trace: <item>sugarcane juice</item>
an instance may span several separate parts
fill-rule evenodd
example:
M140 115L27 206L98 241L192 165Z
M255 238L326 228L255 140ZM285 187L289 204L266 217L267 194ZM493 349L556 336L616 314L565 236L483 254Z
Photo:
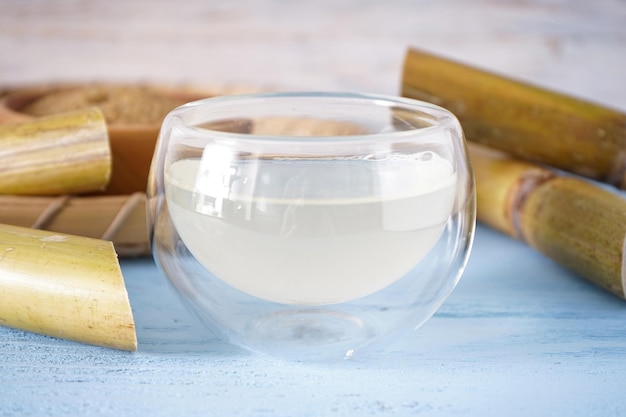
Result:
M279 303L301 305L320 305L344 302L364 297L390 285L400 279L426 256L439 239L453 209L457 182L455 169L450 162L431 151L409 154L393 154L379 160L370 156L346 158L287 158L212 160L205 158L178 160L169 165L164 174L167 206L177 233L192 255L214 276L241 291L255 297Z

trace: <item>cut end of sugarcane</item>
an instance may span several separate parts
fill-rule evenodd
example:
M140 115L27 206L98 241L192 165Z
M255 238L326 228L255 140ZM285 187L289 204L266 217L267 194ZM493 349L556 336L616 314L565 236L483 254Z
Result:
M0 292L2 300L0 304L0 324L6 326L58 338L99 346L130 351L138 350L133 316L121 269L112 242L15 226L0 225Z

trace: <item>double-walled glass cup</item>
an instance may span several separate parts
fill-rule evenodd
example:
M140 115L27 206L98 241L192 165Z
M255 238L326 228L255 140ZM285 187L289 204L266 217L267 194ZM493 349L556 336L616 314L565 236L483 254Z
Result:
M399 331L419 326L432 316L458 282L470 252L475 226L475 201L473 179L461 127L455 117L445 109L419 101L375 95L331 93L274 93L219 97L190 103L172 111L164 120L151 171L148 208L155 259L174 286L208 326L233 343L254 351L287 358L306 360L350 357L368 349L377 349Z

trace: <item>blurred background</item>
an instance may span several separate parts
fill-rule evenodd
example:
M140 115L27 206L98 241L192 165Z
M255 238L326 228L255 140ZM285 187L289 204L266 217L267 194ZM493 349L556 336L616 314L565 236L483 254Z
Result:
M258 87L282 90L347 90L398 95L403 57L407 47L412 46L438 53L472 64L623 109L626 105L626 1L622 0L315 0L234 0L230 1L202 0L172 1L156 0L0 0L0 82L3 87L33 83L65 81L129 81Z

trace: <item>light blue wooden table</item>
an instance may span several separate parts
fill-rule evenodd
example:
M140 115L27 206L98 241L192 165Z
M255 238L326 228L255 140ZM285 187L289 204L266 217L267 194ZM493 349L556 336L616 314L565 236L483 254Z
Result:
M589 284L516 241L479 226L471 261L457 288L435 316L421 329L403 335L385 350L373 356L330 364L287 362L244 352L215 338L187 311L151 259L125 260L122 264L136 321L139 352L129 353L78 344L0 327L0 416L61 416L76 415L121 416L391 416L433 415L450 416L626 416L626 303Z

